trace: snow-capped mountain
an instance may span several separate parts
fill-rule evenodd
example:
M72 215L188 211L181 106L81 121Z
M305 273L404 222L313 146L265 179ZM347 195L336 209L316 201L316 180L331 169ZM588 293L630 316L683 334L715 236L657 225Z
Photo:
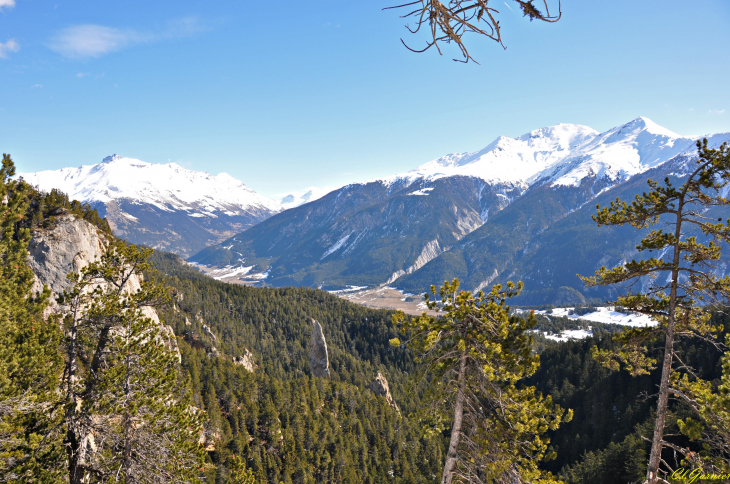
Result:
M643 117L638 118L602 133L586 126L571 124L561 124L532 131L517 138L499 137L482 150L472 153L453 153L426 163L409 172L384 179L387 184L399 181L433 180L451 176L470 176L479 178L490 184L513 183L526 188L536 183L548 182L554 185L579 185L584 178L591 176L613 180L623 180L659 165L679 154L687 151L694 152L695 138L683 137L672 132Z
M210 216L217 212L222 212L228 215L240 215L254 208L258 210L278 211L282 208L278 203L258 194L236 179L225 173L217 175L186 169L174 163L154 164L114 154L105 158L99 164L45 171L20 175L27 181L45 190L55 188L62 190L72 198L84 201L106 203L113 200L126 199L153 205L162 210L186 210L193 216Z
M258 194L236 179L224 173L216 175L186 169L174 163L155 164L116 155L106 157L100 164L31 173L18 174L27 181L43 190L59 189L75 199L92 204L107 218L116 234L133 242L173 251L188 256L208 245L216 243L280 211L283 207L276 202Z
M569 260L595 266L607 252L604 232L592 239L596 226L589 217L596 197L632 194L645 189L646 176L665 177L696 156L695 138L680 136L641 116L629 122L601 133L583 125L563 124L535 130L516 138L500 137L481 150L471 153L454 153L423 164L413 170L390 177L347 185L307 204L282 212L217 246L209 247L190 260L219 267L246 266L248 278L266 277L266 284L335 287L389 284L417 293L431 285L457 276L469 290L486 286L520 268L518 262L539 248L539 254L551 253L549 248L575 237L598 245L585 248L584 254L572 253L580 244L564 243L558 252ZM583 222L561 228L559 234L550 231L570 215ZM730 133L707 136L713 146L730 139ZM552 242L538 242L550 234L554 235ZM625 246L633 251L634 241ZM551 273L557 269L542 268Z

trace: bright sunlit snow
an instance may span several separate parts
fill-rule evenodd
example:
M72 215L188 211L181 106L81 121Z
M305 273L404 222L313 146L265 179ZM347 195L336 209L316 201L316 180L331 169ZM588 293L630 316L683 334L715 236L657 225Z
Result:
M457 175L478 177L490 183L504 183L527 188L534 183L547 181L554 185L565 185L578 186L585 177L594 176L598 179L607 178L612 181L627 178L657 166L682 153L694 154L696 137L682 137L644 117L639 117L625 124L600 133L590 127L572 124L561 124L536 130L516 138L501 136L482 150L472 153L453 153L426 163L411 171L379 180L387 185L399 182L412 183L418 180L432 180ZM730 132L710 137L710 144L714 146L730 139Z
M317 200L327 194L336 189L331 187L325 188L309 187L305 191L295 192L291 192L285 195L281 195L279 202L284 209L293 208L297 206Z
M543 333L546 339L563 342L573 339L572 340L584 339L593 335L592 331L588 330L580 330L565 330L561 331L559 335L551 334L545 332Z
M549 312L542 310L534 312L537 314L542 314L548 316L560 316L572 319L577 319L612 324L617 324L627 326L636 327L653 326L657 323L649 317L638 313L622 312L615 311L613 306L596 308L596 311L582 315L569 314L573 308L554 308Z
M164 210L183 210L194 211L190 215L194 217L211 217L217 211L237 214L250 208L279 211L282 207L274 201L258 194L236 179L225 173L217 175L185 169L174 163L154 164L130 158L114 155L105 158L100 164L18 175L46 192L56 188L68 194L70 198L88 202L108 202L112 200L127 199L137 203L147 203Z

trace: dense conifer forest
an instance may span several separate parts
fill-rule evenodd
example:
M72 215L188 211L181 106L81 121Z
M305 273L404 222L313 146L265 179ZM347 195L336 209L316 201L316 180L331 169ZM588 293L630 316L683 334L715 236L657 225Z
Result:
M424 438L418 423L405 417L419 406L419 393L408 378L415 366L407 350L395 351L387 342L396 335L392 325L392 312L362 308L322 291L305 288L270 289L245 287L217 282L184 265L174 255L156 252L152 262L176 294L174 303L160 310L160 315L179 335L184 370L191 376L198 403L209 415L208 431L215 444L209 455L213 467L208 473L208 482L225 482L232 455L242 455L260 482L340 482L344 483L411 482L435 482L442 466L444 440L438 437ZM310 317L320 321L329 345L330 379L313 378L309 370ZM387 405L384 398L377 396L368 388L379 370L386 376L401 413ZM258 367L253 374L233 363L233 358L243 355L250 350Z
M418 408L422 394L412 378L415 366L409 351L390 348L387 341L395 335L391 311L367 309L344 301L326 292L307 288L255 288L220 283L200 274L172 254L157 252L152 256L158 275L177 292L174 303L160 310L161 317L174 327L180 341L184 367L192 379L198 402L210 415L209 432L216 442L210 453L209 482L226 482L228 465L233 455L243 455L260 482L438 482L449 433L425 439L417 422L407 416ZM614 325L591 324L595 336L579 341L557 343L538 336L534 347L540 352L541 366L527 382L565 408L573 409L574 418L551 434L551 447L556 457L542 465L568 483L613 484L642 481L650 443L641 437L651 437L653 399L659 376L657 372L636 379L625 372L611 372L592 359L590 347L613 348L612 333L622 329ZM311 377L308 361L312 317L322 322L330 353L330 380ZM721 377L720 352L707 344L683 344L679 352L709 381ZM378 370L386 376L402 416L368 389ZM538 317L538 330L552 332L583 327L584 323L560 317ZM258 368L253 374L231 361L251 350ZM676 419L687 411L675 403L669 429L677 433ZM715 321L726 326L727 315L716 313Z

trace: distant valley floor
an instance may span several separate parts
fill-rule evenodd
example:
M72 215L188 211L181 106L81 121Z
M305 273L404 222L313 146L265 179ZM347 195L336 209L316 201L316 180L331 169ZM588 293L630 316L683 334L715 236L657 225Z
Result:
M377 309L386 309L399 310L412 315L421 315L424 311L431 315L435 315L435 312L427 310L424 300L419 296L405 294L401 291L391 287L351 287L346 289L329 292L341 298L366 307ZM266 278L265 274L249 274L246 267L233 268L229 267L220 268L198 264L193 262L186 263L212 278L227 283L250 286L263 286Z

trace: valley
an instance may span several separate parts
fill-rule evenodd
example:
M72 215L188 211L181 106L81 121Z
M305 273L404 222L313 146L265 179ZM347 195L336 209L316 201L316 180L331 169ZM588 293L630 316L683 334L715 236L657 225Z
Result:
M614 481L585 480L585 472L599 472L607 459L627 460L650 449L640 437L652 423L651 406L640 397L656 387L662 372L654 368L637 378L607 370L594 359L597 352L615 350L622 335L661 329L652 318L606 304L622 292L616 287L586 288L576 274L589 275L602 266L619 265L637 256L636 245L646 233L629 227L599 228L591 218L596 203L605 205L616 198L629 199L646 189L647 177L681 183L695 159L692 139L677 136L642 117L601 134L584 126L561 125L540 129L515 139L501 137L480 152L449 155L397 176L348 185L315 198L313 190L287 201L293 208L262 198L231 177L187 171L172 165L156 166L128 158L111 157L102 164L52 173L23 174L21 179L51 188L33 194L27 218L33 233L33 268L63 260L54 273L73 271L101 255L102 242L91 255L64 245L63 256L50 257L59 241L82 247L86 241L54 234L56 230L99 233L155 247L143 280L167 289L172 298L156 306L154 317L187 382L193 404L205 412L197 446L207 465L200 470L208 482L224 482L242 461L258 482L429 483L441 472L448 431L423 433L421 411L431 395L422 377L421 355L399 340L397 321L414 321L413 317L442 315L427 309L421 295L435 282L459 279L462 298L510 281L524 281L524 290L507 301L489 303L490 312L508 303L513 310L504 314L501 346L536 362L514 391L538 392L574 414L573 419L544 432L553 458L540 464L540 472L552 472L568 484ZM703 378L719 378L721 356L704 342L682 342L681 351L691 355ZM634 462L620 470L607 466L621 482L635 479L643 464ZM137 180L127 188L112 181L123 172ZM727 216L725 207L715 206L703 213L710 218ZM720 277L730 261L724 253L715 266ZM707 315L719 324L728 318L721 310ZM62 193L65 188L85 198L81 204ZM711 136L715 145L730 138L730 133ZM190 188L188 196L175 195L176 186ZM649 351L658 352L659 341L649 338ZM444 324L441 319L422 319L418 324ZM650 289L652 281L644 277L637 284ZM697 230L686 233L705 241ZM443 329L428 336L441 339Z
M727 1L597 2L550 0L367 2L91 2L0 0L0 435L0 484L703 484L730 481L730 91L727 87L730 5Z

